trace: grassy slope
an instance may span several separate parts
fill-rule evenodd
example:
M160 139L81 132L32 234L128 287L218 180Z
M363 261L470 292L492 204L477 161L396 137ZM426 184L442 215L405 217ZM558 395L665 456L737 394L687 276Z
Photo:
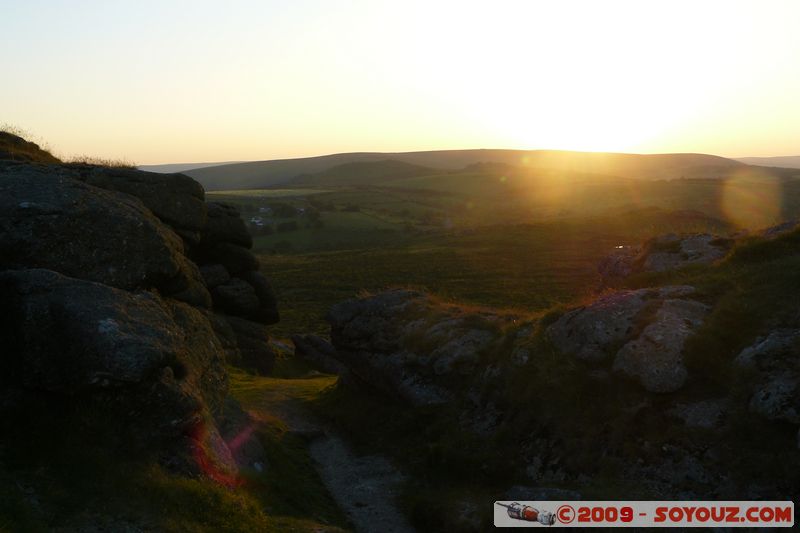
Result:
M597 286L599 280L596 270L597 261L617 244L637 242L658 232L689 230L703 222L657 211L646 211L612 218L594 219L512 226L502 225L480 228L464 233L439 233L384 245L380 247L298 255L274 255L262 258L265 274L270 277L281 305L282 321L270 329L279 337L300 332L327 333L327 325L322 318L331 305L356 294L363 289L373 291L392 286L410 286L430 291L442 297L474 304L508 308L520 308L533 312L584 298Z
M262 423L257 433L267 453L268 463L264 472L245 471L243 486L230 490L207 479L192 479L170 474L147 452L109 446L107 436L80 430L80 409L70 413L51 413L25 420L4 421L4 432L14 438L6 438L0 452L0 531L48 531L60 527L98 526L113 531L124 529L128 525L164 532L339 531L349 526L317 476L302 440L287 433L280 418L270 414L267 405L262 405L259 414ZM231 369L231 393L246 404L261 391L276 391L281 380L266 380L254 386L256 379ZM320 390L330 383L322 380L307 386L305 391ZM283 388L291 395L297 388L291 385L301 381L287 381ZM108 432L113 433L114 422L110 422Z
M552 460L589 477L579 490L587 499L653 498L642 485L631 485L621 478L626 467L635 461L658 462L662 446L676 446L691 450L714 450L717 460L728 467L733 481L748 484L799 486L800 456L785 453L796 446L796 427L790 424L768 422L747 412L747 372L729 364L739 351L771 327L797 324L800 293L800 230L773 241L754 239L740 243L729 258L717 266L689 268L671 273L641 276L628 281L630 287L685 283L697 286L701 298L715 306L704 326L689 340L686 357L692 378L687 388L675 394L651 396L632 383L616 379L614 388L587 377L587 368L557 354L543 334L545 325L558 317L558 309L546 315L531 342L533 360L513 375L497 400L508 406L510 415L486 442L466 434L457 424L458 413L442 409L415 409L366 392L341 387L325 391L314 404L318 412L342 426L364 452L391 454L412 476L405 488L404 502L416 526L425 531L459 531L458 514L446 512L467 503L479 506L498 498L514 483L528 484L520 458L521 447L542 436L560 442L555 456L542 456L546 466ZM729 395L737 399L724 430L688 429L665 413L678 403ZM686 480L685 488L703 490ZM483 524L488 525L489 514L483 515Z

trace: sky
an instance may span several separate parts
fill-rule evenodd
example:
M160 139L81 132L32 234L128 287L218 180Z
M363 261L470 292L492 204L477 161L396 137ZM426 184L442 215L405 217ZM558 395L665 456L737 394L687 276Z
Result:
M401 151L470 148L558 149L635 152L699 152L730 156L800 155L800 0L661 0L393 1L245 1L0 0L0 123L19 127L63 157L86 155L148 164L271 159L354 151Z

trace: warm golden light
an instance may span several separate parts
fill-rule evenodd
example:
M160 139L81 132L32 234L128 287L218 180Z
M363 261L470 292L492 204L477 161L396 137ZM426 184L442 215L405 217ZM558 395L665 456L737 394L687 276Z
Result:
M90 154L145 163L268 159L350 151L394 151L483 147L652 152L701 152L727 156L794 154L800 145L800 104L800 39L796 39L800 2L790 0L740 2L724 0L644 2L635 0L467 2L450 0L397 2L379 1L345 3L240 1L221 9L217 3L201 0L194 2L125 3L85 2L41 9L33 3L20 3L0 21L0 32L13 46L0 47L4 75L0 90L1 119L21 127L48 141L59 155ZM63 20L80 20L82 32L69 31Z
M772 177L760 175L757 171L748 170L726 180L723 186L721 201L722 211L731 222L740 227L750 229L761 229L778 223L781 219L782 197L782 189L780 181Z

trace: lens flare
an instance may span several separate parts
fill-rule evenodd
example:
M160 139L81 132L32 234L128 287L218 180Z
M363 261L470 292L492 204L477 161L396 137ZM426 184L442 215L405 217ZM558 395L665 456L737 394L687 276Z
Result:
M765 175L758 171L749 169L740 172L725 180L721 193L720 206L723 213L728 220L741 228L750 229L764 228L780 222L782 207L782 186L780 180L774 177Z

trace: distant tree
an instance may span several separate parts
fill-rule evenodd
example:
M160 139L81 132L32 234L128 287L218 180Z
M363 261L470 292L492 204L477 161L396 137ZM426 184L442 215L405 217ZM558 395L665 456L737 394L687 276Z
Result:
M297 214L297 209L293 206L289 204L285 203L277 203L270 205L275 216L279 218L294 218Z

